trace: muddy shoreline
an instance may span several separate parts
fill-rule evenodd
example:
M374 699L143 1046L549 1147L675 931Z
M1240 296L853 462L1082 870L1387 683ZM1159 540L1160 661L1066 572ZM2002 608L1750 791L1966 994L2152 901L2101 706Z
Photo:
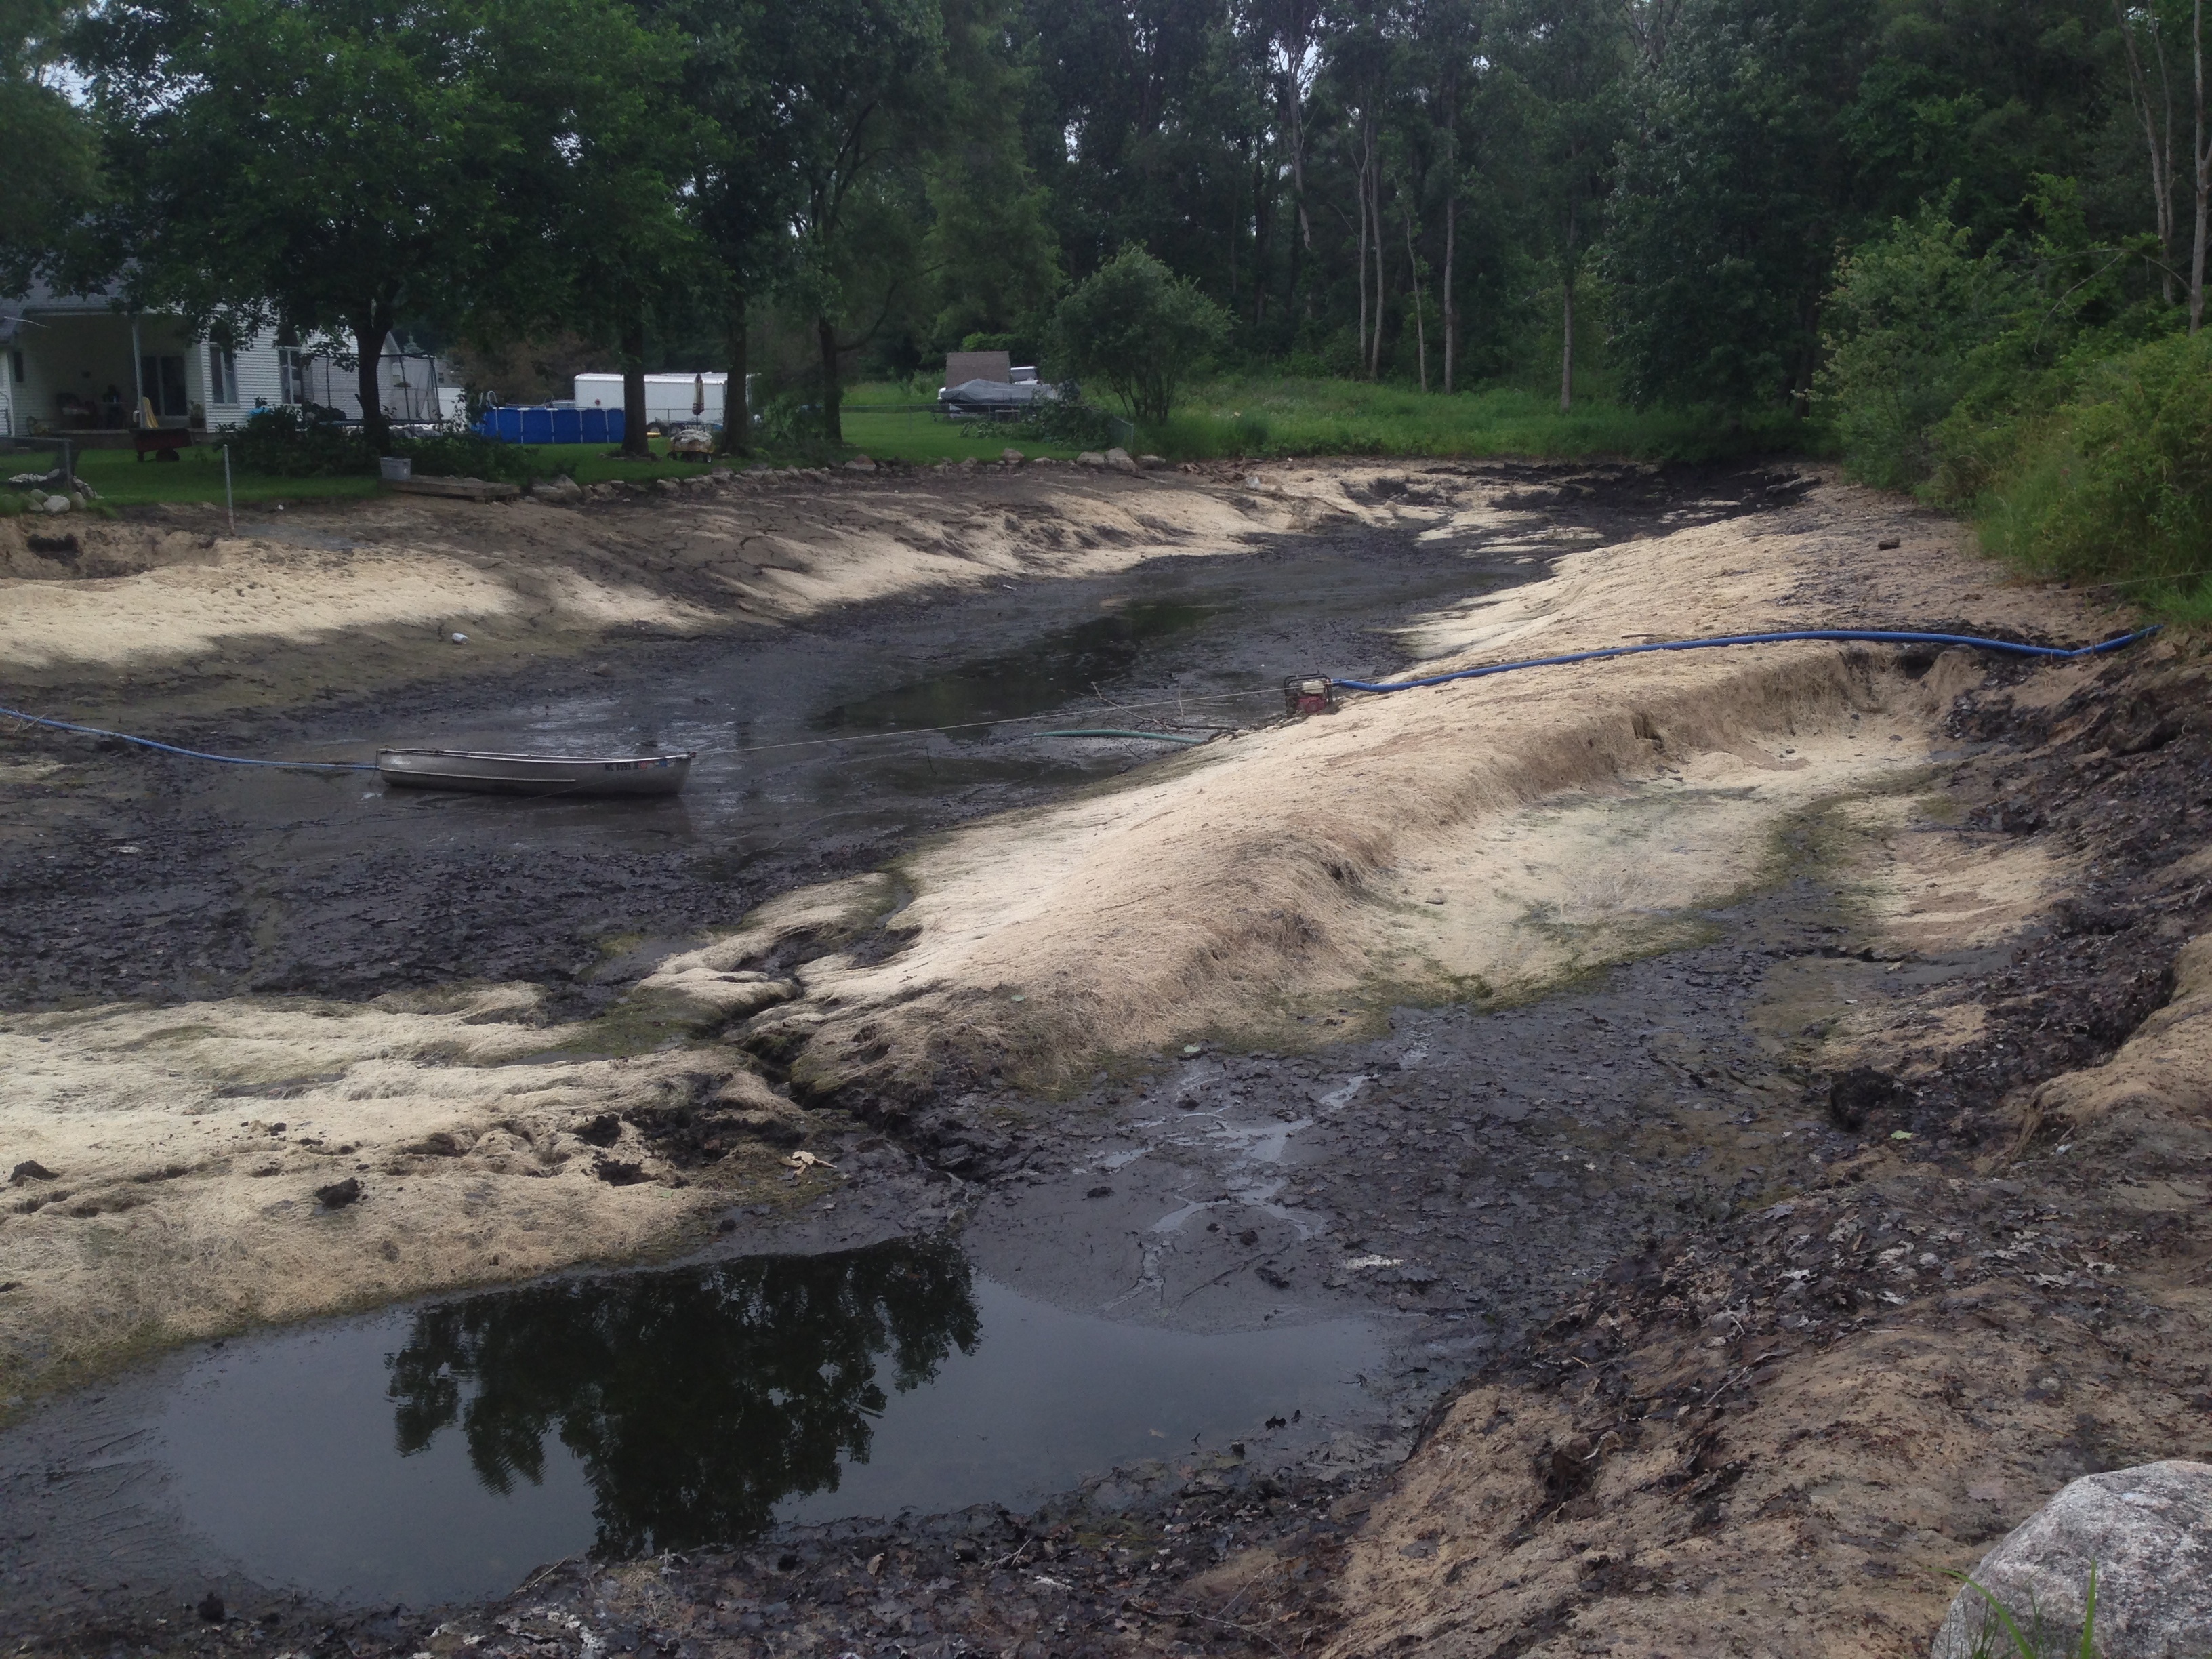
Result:
M975 1270L1059 1307L1116 1308L1193 1331L1358 1314L1387 1330L1392 1364L1327 1449L1241 1437L1234 1453L1128 1467L1024 1519L1000 1510L775 1529L757 1544L548 1571L509 1602L431 1615L343 1613L226 1580L222 1623L199 1620L177 1584L76 1583L34 1536L0 1553L19 1620L45 1650L286 1648L325 1653L503 1652L1267 1652L1336 1642L1350 1652L1415 1628L1456 1652L1560 1651L1648 1596L1692 1625L1730 1585L1697 1541L1735 1534L1729 1496L1773 1443L1734 1426L1806 1366L1911 1332L2012 1329L2002 1297L2061 1302L2112 1352L2143 1352L2157 1295L2107 1283L2154 1255L2169 1281L2203 1261L2202 1203L2130 1220L2095 1160L2021 1131L2026 1093L2112 1053L2174 993L2173 955L2203 921L2204 884L2175 874L2204 843L2212 767L2195 671L2172 660L2115 663L2056 706L2019 707L2020 672L1986 673L1949 714L1949 746L1875 823L1847 801L1792 817L1753 890L1676 919L1666 945L1528 1003L1310 1011L1312 1044L1283 1054L1206 1042L1158 1053L1048 1097L978 1073L924 1097L857 1093L810 1103L803 1137L839 1168L835 1186L764 1186L714 1241L714 1254L845 1248L912 1228L951 1224ZM911 805L831 855L715 866L691 836L556 849L568 913L534 933L494 883L501 850L460 834L424 869L351 869L283 901L321 959L264 930L201 979L129 980L151 936L220 952L222 906L148 905L147 895L221 886L269 851L238 831L236 808L181 791L138 798L125 757L88 757L61 807L17 822L11 904L35 939L7 994L15 1015L118 992L165 1003L240 986L348 999L473 975L565 983L549 1015L604 1012L678 940L796 883L880 866L911 839L1134 764L1131 752L1080 770L1000 779L956 804ZM1821 1559L1820 1526L1849 1534L1861 1583L1979 1542L2039 1485L2144 1455L2204 1455L2177 1415L2191 1384L2126 1358L2070 1442L1923 1539L1798 1514L1801 1556ZM1963 848L2063 847L2070 892L2048 916L2002 944L1911 947L1867 895L1861 865L1920 838ZM872 650L925 617L937 635L922 672L989 658L1006 635L974 599L841 616L824 636ZM680 681L725 642L634 645L471 699L546 703L638 671ZM1831 1651L1815 1632L1867 1598L1826 1564L1742 1634L1796 1651ZM393 951L345 902L398 872L449 917ZM1681 1449L1639 1532L1581 1537L1629 1500L1594 1498L1612 1471ZM1317 625L1273 635L1303 656L1358 649L1363 671L1393 665L1388 638ZM1442 1447L1471 1470L1488 1519L1436 1518L1430 1468ZM1069 625L1131 580L1066 586L1016 626ZM114 890L112 855L46 856L93 822L134 848L131 891ZM1868 1603L1902 1652L1932 1590L1917 1583ZM332 741L367 702L262 728L270 743ZM2025 1283L2033 1249L2110 1261L2075 1285ZM2115 1146L2137 1178L2201 1182L2203 1155L2168 1139L2157 1168ZM1721 516L1775 489L1762 476L1730 504L1704 478L1680 507ZM2203 1349L2165 1322L2168 1358ZM1454 558L1406 543L1390 558Z

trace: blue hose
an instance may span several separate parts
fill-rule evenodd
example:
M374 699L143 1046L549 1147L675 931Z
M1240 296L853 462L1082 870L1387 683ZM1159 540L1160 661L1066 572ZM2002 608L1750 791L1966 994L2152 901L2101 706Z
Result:
M6 708L0 708L0 715L52 729L114 738L123 742L180 757L228 764L277 769L342 771L377 771L374 763L306 761L262 760L213 754L167 744L148 738L38 716Z
M2109 653L2141 641L2159 629L2155 625L2087 647L2073 649L1957 635L1864 630L1801 630L1766 634L1717 636L1614 647L1483 666L1403 681L1376 683L1341 679L1331 682L1338 689L1372 693L1386 693L1544 666L1568 665L1655 652L1797 641L1832 641L1960 646L2044 658L2075 659Z

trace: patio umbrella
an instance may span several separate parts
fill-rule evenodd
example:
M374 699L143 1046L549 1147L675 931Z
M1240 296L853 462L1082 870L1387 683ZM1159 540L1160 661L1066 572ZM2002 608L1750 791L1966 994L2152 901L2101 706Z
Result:
M696 419L703 416L705 405L705 391L702 373L696 374L692 411Z

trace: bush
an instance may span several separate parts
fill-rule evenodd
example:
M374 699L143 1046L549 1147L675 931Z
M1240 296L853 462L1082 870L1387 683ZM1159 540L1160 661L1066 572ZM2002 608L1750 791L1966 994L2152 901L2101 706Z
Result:
M233 440L236 461L244 471L289 477L374 475L378 470L378 453L357 428L349 428L337 410L311 404L258 410ZM393 434L390 453L408 458L415 472L431 477L467 477L523 483L557 471L536 450L457 428L445 428L424 435Z
M1134 420L1154 426L1167 420L1181 383L1200 368L1227 337L1230 321L1224 309L1133 243L1082 283L1062 301L1053 319L1057 354L1066 372L1081 379L1098 380L1121 400Z
M2212 567L2212 335L2160 338L2106 362L2085 375L2074 396L2046 415L2020 422L2002 468L1984 495L1981 526L1984 544L2039 573L2128 580L2148 586Z
M250 416L234 441L237 462L244 471L284 477L356 476L376 472L378 456L357 430L349 430L338 411L312 404L261 409Z
M433 477L462 477L526 483L559 471L534 447L511 443L462 428L445 428L427 436L394 435L392 453L410 459L413 472Z
M1967 252L1967 230L1952 224L1942 209L1929 206L1912 221L1894 220L1888 233L1844 258L1830 305L1827 361L1815 381L1820 405L1833 426L1851 475L1879 487L1905 489L1928 480L1938 464L1936 429L1978 376L1977 356L1999 337L2025 301L2024 286L1991 252L1976 258Z
M1032 404L1022 419L1016 422L992 425L994 433L1002 433L1017 441L1073 446L1081 449L1103 449L1115 444L1118 422L1109 412L1082 401L1079 396L1067 396L1064 386L1061 399Z

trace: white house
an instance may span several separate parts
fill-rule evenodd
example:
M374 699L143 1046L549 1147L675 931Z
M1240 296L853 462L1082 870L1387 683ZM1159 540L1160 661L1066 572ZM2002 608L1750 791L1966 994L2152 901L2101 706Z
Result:
M336 368L326 354L267 328L234 351L198 337L173 314L125 312L109 293L73 296L36 287L27 294L0 304L0 435L66 435L87 445L122 444L143 398L159 423L208 434L242 423L258 408L307 402L325 404L356 420L361 411L354 373ZM384 412L395 421L428 422L446 418L459 389L444 386L435 358L388 337L379 375Z

